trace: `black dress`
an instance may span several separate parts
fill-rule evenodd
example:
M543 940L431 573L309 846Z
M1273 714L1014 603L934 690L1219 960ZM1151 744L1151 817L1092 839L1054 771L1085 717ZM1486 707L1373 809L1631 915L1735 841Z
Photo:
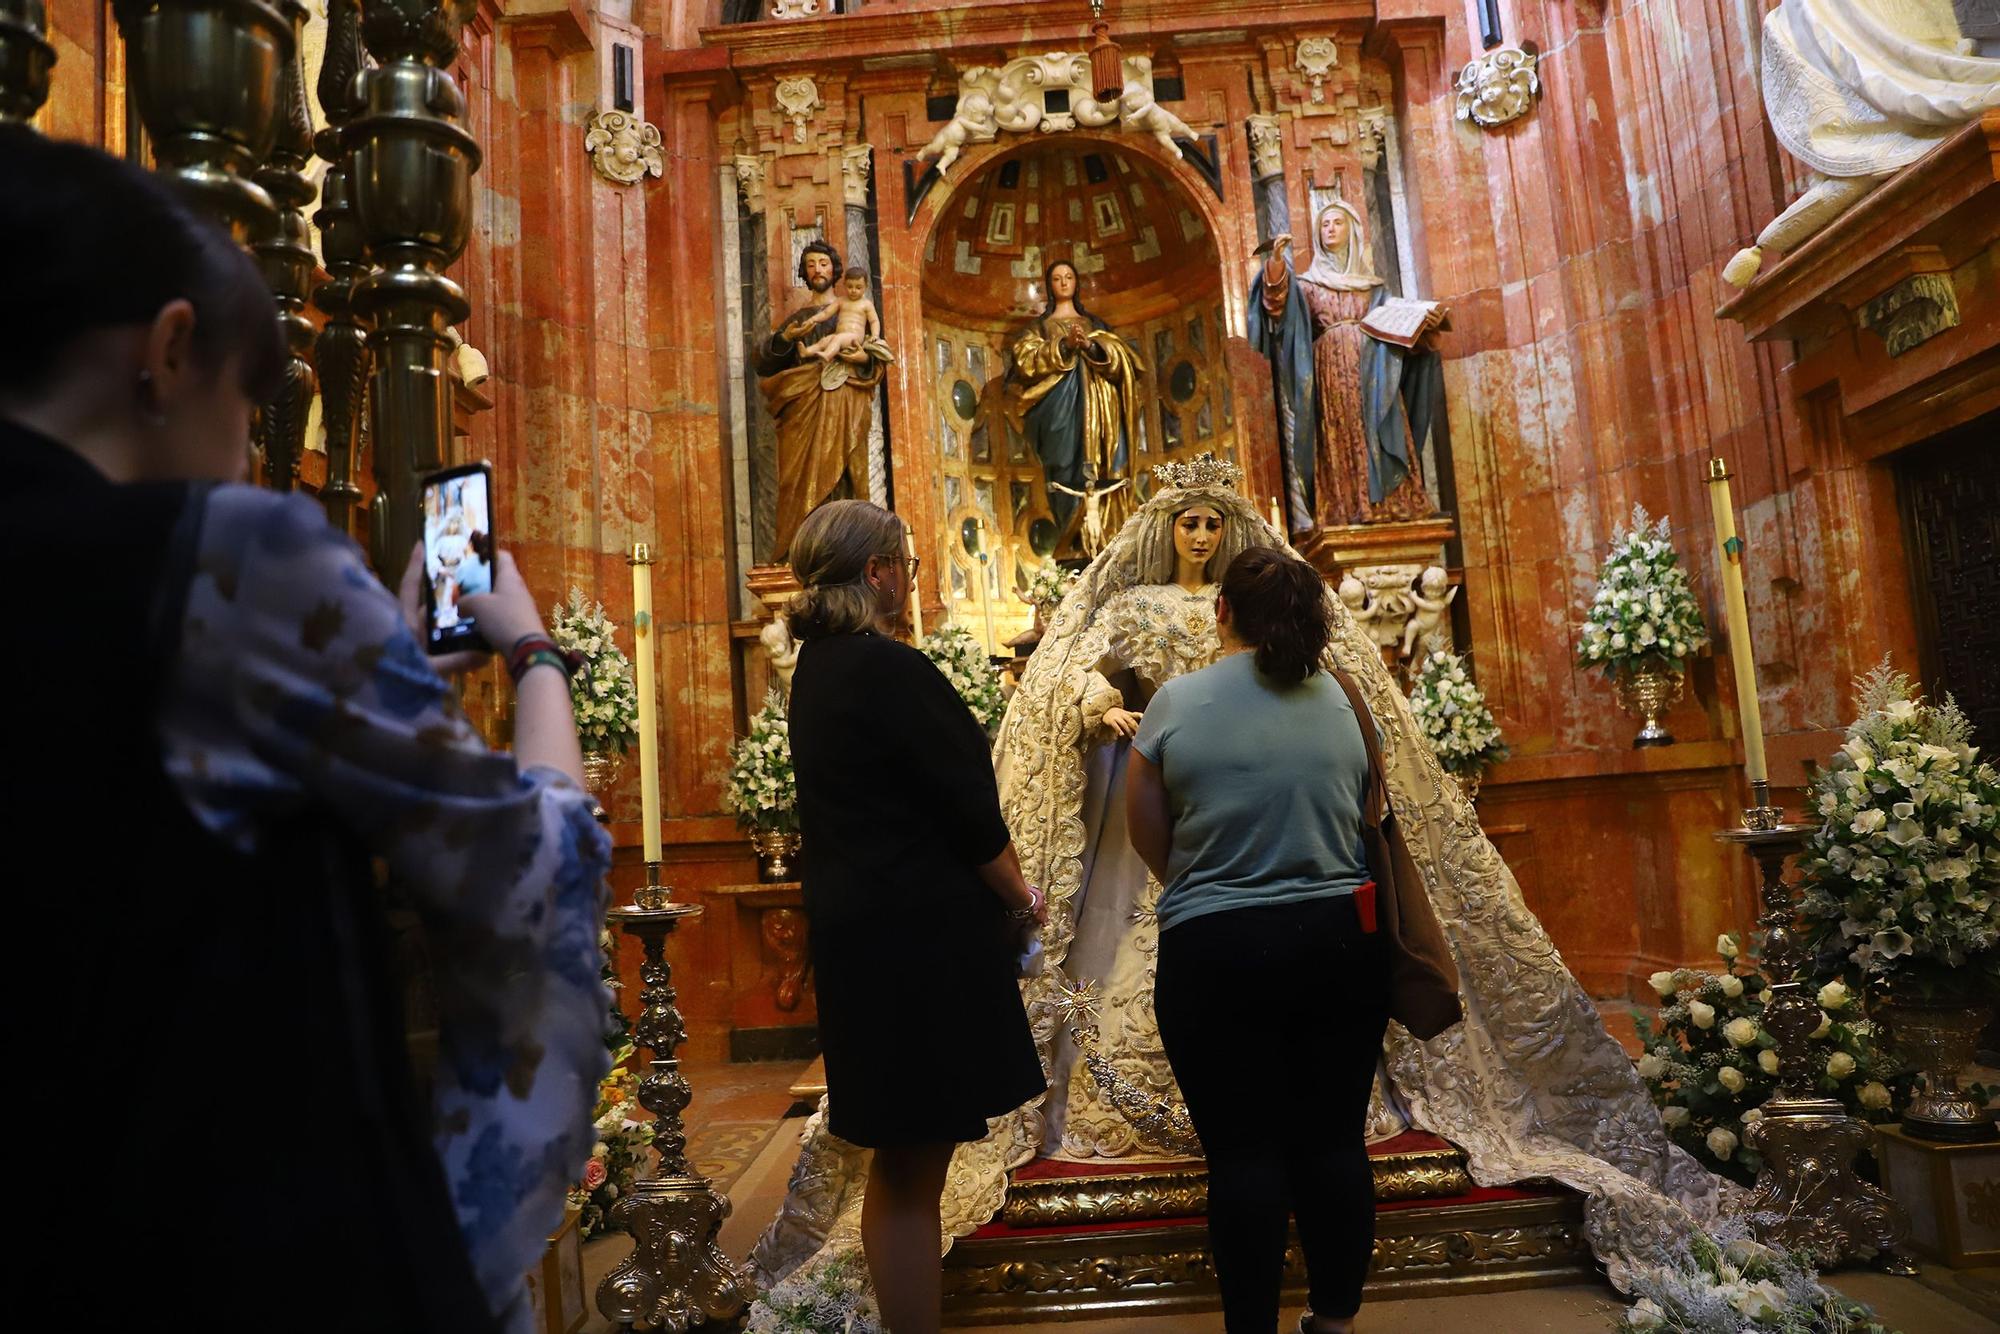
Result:
M804 843L803 878L833 1133L868 1147L980 1140L989 1119L1013 1110L1045 1091L1046 1083L1014 975L1018 930L975 872L1009 844L985 735L948 682L920 652L885 637L864 633L813 639L800 652L791 699L789 732Z

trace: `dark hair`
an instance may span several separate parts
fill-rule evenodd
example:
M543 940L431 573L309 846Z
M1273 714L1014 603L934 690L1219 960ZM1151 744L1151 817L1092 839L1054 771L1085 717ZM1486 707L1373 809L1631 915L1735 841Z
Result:
M842 275L843 279L860 278L864 280L868 279L869 275L866 269L858 265L847 267Z
M193 348L198 366L213 374L232 352L241 356L241 388L260 404L275 392L289 363L271 294L247 252L177 199L165 182L142 168L87 146L45 138L20 126L0 126L0 392L35 393L44 390L77 339L98 329L150 323L166 304L184 298L194 306Z
M1258 670L1284 684L1301 683L1319 669L1332 634L1324 584L1312 565L1275 547L1259 546L1242 551L1229 565L1218 590L1230 609L1232 628L1239 639L1254 647Z
M1072 303L1077 313L1091 321L1094 326L1100 329L1108 328L1104 321L1084 306L1082 298L1082 274L1074 262L1068 259L1055 259L1045 266L1043 273L1046 300L1041 318L1046 319L1053 315L1057 302L1053 289L1052 277L1055 267L1069 267L1077 281Z
M806 261L812 254L823 254L830 259L832 268L835 274L841 274L843 267L841 255L831 244L822 239L813 239L802 248L796 267L797 276L801 284L806 283Z

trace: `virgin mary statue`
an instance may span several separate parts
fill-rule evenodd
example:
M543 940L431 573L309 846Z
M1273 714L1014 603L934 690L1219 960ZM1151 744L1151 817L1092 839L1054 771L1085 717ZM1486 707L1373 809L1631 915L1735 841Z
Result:
M1130 853L1122 826L1123 727L1162 682L1217 657L1213 582L1241 549L1284 541L1234 488L1235 468L1205 458L1157 471L1158 488L1092 564L1056 612L1011 701L995 747L1002 806L1028 879L1048 892L1042 971L1022 985L1052 1089L1038 1102L990 1122L985 1139L958 1147L942 1202L945 1236L959 1238L992 1220L1004 1201L1010 1171L1038 1156L1195 1151L1151 1014L1151 973L1158 926L1150 908L1159 891ZM1680 1255L1688 1233L1715 1219L1723 1202L1719 1180L1671 1142L1632 1064L1561 960L1456 784L1447 783L1377 649L1329 590L1333 662L1360 683L1381 734L1390 799L1459 969L1466 1019L1427 1043L1391 1024L1383 1058L1393 1097L1413 1124L1462 1147L1481 1186L1552 1177L1585 1194L1585 1234L1617 1283L1630 1263L1663 1264ZM868 1152L832 1137L822 1113L809 1121L787 1202L751 1257L761 1285L857 1248Z

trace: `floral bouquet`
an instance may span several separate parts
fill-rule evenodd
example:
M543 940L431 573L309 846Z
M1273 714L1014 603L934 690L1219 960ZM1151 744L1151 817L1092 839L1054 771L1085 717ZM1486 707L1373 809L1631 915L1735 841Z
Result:
M1970 746L1971 724L1950 698L1936 705L1912 694L1909 680L1885 662L1857 682L1860 717L1849 729L1846 742L1812 782L1809 801L1821 820L1801 861L1808 938L1824 962L1853 966L1860 981L1886 983L1901 998L1930 1000L1968 1000L2000 994L2000 774Z
M1579 663L1585 667L1602 666L1608 678L1645 670L1665 671L1678 675L1685 670L1685 659L1709 642L1704 620L1670 540L1669 521L1665 516L1651 525L1644 507L1634 506L1629 528L1616 533L1585 621L1580 625Z
M998 726L1005 708L1000 672L994 667L984 648L970 632L959 626L947 624L924 638L919 648L938 668L969 708L980 725L990 736Z
M1509 751L1477 684L1468 676L1463 659L1452 653L1433 650L1421 663L1410 697L1410 706L1419 728L1446 772L1463 777L1475 776L1504 759Z
M630 1191L648 1157L654 1133L652 1120L638 1120L637 1075L630 1067L636 1050L629 1042L614 1052L612 1069L601 1083L594 1117L596 1140L581 1182L568 1193L569 1208L580 1211L580 1235L585 1241L611 1230L609 1212L617 1200Z
M1027 586L1020 596L1045 619L1053 615L1064 598L1080 579L1079 573L1065 568L1052 560L1040 567L1028 582Z
M1762 1165L1761 1155L1742 1144L1744 1126L1762 1117L1761 1107L1778 1082L1779 1063L1774 1040L1762 1025L1771 985L1732 933L1716 941L1724 969L1719 975L1686 968L1655 973L1649 981L1663 1000L1656 1019L1634 1012L1644 1051L1636 1063L1672 1139L1714 1171L1748 1186ZM1878 1048L1874 1024L1861 1016L1858 997L1838 978L1812 982L1823 1016L1813 1036L1816 1092L1841 1102L1850 1114L1871 1122L1892 1120L1909 1101L1912 1079L1887 1052Z
M588 603L582 590L572 587L567 606L558 605L551 611L549 637L561 648L581 655L585 666L571 678L570 687L574 715L580 742L585 753L625 752L637 737L638 721L637 694L629 661L613 640L613 626L600 603Z
M764 707L751 718L748 733L730 745L731 768L725 792L725 806L736 814L738 826L750 831L788 833L797 832L795 777L790 752L785 698L775 690L768 695Z
M1695 1232L1679 1265L1654 1268L1635 1264L1630 1271L1630 1287L1639 1299L1614 1326L1628 1334L1892 1334L1867 1307L1823 1286L1806 1258L1753 1240L1744 1219L1727 1219L1713 1228L1713 1236Z
M884 1334L879 1314L868 1285L862 1255L849 1250L814 1268L798 1270L761 1296L751 1310L745 1334Z

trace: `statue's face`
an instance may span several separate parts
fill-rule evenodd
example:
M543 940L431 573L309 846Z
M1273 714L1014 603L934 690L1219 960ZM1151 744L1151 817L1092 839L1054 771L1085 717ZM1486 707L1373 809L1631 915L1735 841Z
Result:
M805 257L805 274L808 287L816 293L828 291L835 279L834 266L831 257L821 252L813 252Z
M1067 264L1059 264L1052 269L1049 276L1051 294L1058 300L1070 300L1074 298L1077 290L1077 276L1075 270Z
M1336 252L1344 247L1349 237L1350 225L1346 213L1336 208L1329 208L1323 215L1320 225L1320 237L1322 248L1330 252Z
M864 298L867 292L867 280L860 277L849 277L844 279L844 289L846 297L851 301L858 301Z
M1196 505L1176 515L1173 522L1173 536L1177 554L1185 561L1205 566L1220 544L1223 528L1223 517L1219 510L1210 505Z

